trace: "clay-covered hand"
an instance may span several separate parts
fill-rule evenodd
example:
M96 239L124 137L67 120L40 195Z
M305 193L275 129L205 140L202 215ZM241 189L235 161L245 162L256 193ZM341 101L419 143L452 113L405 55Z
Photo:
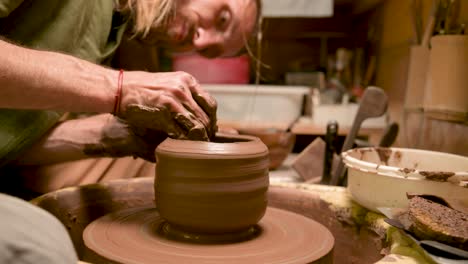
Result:
M162 131L166 132L168 136L172 138L198 140L209 140L216 132L216 113L217 105L215 99L199 85L198 81L188 73L182 72L152 73L134 71L134 72L124 72L121 103L118 116L124 119L133 126Z
M99 139L94 142L86 144L83 151L85 155L94 157L98 156L117 157L132 156L142 158L148 161L155 162L155 156L154 151L159 144L167 138L166 132L156 131L143 128L137 128L129 125L126 121L112 115L107 114L92 117L90 118L100 119L102 127L100 128Z

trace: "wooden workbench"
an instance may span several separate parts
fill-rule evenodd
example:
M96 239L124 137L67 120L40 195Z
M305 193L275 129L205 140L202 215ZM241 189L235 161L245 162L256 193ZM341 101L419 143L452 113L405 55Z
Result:
M315 194L325 203L332 214L327 222L328 226L335 236L336 242L344 252L335 252L335 263L344 263L343 260L349 258L362 262L352 262L354 263L401 264L399 263L414 264L435 264L432 260L421 247L412 240L403 232L391 226L384 222L385 216L381 214L370 211L354 202L348 190L344 187L332 186L306 183L291 166L298 154L290 154L283 164L277 169L269 172L271 186L276 186L295 189ZM346 237L350 239L349 243L355 243L355 250L348 251L344 250L347 244ZM368 243L361 242L367 239ZM336 223L330 224L335 221Z
M335 252L335 263L343 263L345 259L351 263L402 264L433 264L435 263L426 253L423 249L401 231L391 226L384 222L385 216L381 214L370 211L361 206L352 200L350 195L345 187L329 186L301 183L280 183L278 182L271 185L287 188L290 188L310 193L318 196L320 200L327 204L329 210L335 213L329 219L328 227L335 237L335 246L343 250L339 252ZM351 251L347 251L347 245L355 248ZM369 243L361 243L366 239ZM338 221L337 223L329 224L334 221Z

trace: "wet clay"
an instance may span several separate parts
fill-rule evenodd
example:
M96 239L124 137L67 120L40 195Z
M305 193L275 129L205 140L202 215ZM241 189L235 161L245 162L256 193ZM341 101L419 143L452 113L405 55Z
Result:
M407 193L408 200L409 199L411 199L415 197L421 197L427 200L437 203L455 210L457 210L464 213L468 216L468 208L465 204L461 199L457 199L439 196L435 195L427 194Z
M454 246L465 250L468 249L468 219L466 214L462 212L425 198L421 196L414 196L410 199L409 204L408 215L411 222L410 230L421 240L434 240Z
M157 159L155 189L156 205L162 217L170 223L173 228L191 233L210 234L221 234L245 231L257 223L264 215L267 205L267 192L269 184L268 169L268 148L257 138L248 136L216 134L215 142L207 142L167 139L157 147L156 154Z
M275 208L268 208L265 215L258 224L261 233L254 239L238 243L211 245L204 245L174 241L166 238L158 232L164 221L155 208L149 207L138 207L115 212L100 218L86 227L83 237L87 250L84 260L94 263L152 263L156 262L161 263L302 263L332 263L332 254L334 239L331 233L323 226L315 221L301 215Z
M400 168L400 171L406 174L412 173L416 171L415 169L406 168L402 168L401 170Z
M455 173L453 172L446 172L428 171L421 171L418 173L426 178L426 179L434 181L442 182L446 182L448 179L449 178L455 175Z
M166 131L169 137L174 138L187 138L193 140L209 140L208 132L202 123L198 121L194 115L190 113L186 115L179 113L172 113L166 108L151 108L143 105L135 104L129 104L126 109L123 118L127 120L130 125L137 127L142 127L154 130L161 130Z
M386 165L388 165L388 161L392 154L392 150L388 148L375 148L375 150L377 153L381 162Z
M140 157L151 162L155 162L154 149L167 138L167 134L162 131L149 130L141 128L133 127L128 124L124 121L118 118L112 117L105 121L105 125L102 129L100 136L101 138L95 142L84 144L83 154L92 157L101 157L105 156L112 157L122 157L130 155Z
M214 138L217 131L218 131L217 122L217 103L212 96L205 96L198 93L192 93L193 98L209 117L211 122L211 127L207 128L208 135L210 139Z

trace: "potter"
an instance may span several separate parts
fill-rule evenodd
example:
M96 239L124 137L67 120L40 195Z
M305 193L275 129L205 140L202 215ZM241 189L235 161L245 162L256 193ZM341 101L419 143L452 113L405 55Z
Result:
M152 176L153 164L144 161L154 162L154 148L167 137L208 141L217 132L216 117L217 101L203 88L195 77L185 72L146 72L144 65L136 67L124 64L124 57L137 61L147 59L140 57L132 57L133 52L144 50L154 52L161 48L169 52L181 52L196 53L208 57L235 56L246 51L246 44L256 30L261 8L259 0L104 0L98 4L84 0L70 1L58 6L53 0L41 1L0 0L0 71L5 73L0 76L0 135L4 135L0 140L0 166L11 165L17 168L28 191L43 193L70 186L118 178ZM128 167L129 160L120 157L138 157L136 168L118 175L118 169L111 175L107 175L108 168ZM100 166L96 164L107 159L113 159L109 165ZM112 67L124 69L118 70L98 65L112 62ZM68 172L67 180L60 176L64 171ZM137 45L139 49L132 49L127 45ZM96 178L87 176L96 173Z
M159 145L156 151L157 163L156 167L155 194L156 205L162 217L168 221L174 228L189 232L209 234L219 234L241 232L255 225L264 215L267 205L266 195L269 183L268 170L269 163L267 147L256 137L236 135L217 134L213 142L207 142L167 139Z
M40 194L71 186L126 178L154 176L154 149L167 137L197 140L208 140L216 133L216 101L191 74L180 72L149 72L147 65L130 64L154 59L148 63L158 63L154 53L160 48L178 52L192 52L211 57L236 55L243 52L246 42L254 32L261 9L259 0L103 0L97 1L75 0L30 0L0 0L0 122L0 176L12 177L11 184L1 183L2 191L28 199ZM24 230L42 228L33 223ZM44 263L64 263L50 259ZM35 212L31 210L29 219L34 219ZM147 51L146 56L139 55L139 51ZM17 208L28 212L28 206ZM1 259L9 254L0 254Z

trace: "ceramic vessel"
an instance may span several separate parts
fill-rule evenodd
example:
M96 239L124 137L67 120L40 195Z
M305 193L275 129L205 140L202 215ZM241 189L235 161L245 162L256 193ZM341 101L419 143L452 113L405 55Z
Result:
M219 234L240 232L248 229L257 223L264 216L267 205L267 192L269 184L268 171L268 148L258 138L249 136L217 134L215 142L208 142L168 139L159 145L156 151L157 164L156 168L155 193L156 205L162 217L173 227L183 231L207 234Z
M407 193L419 193L435 195L450 199L459 200L464 207L468 206L468 192L466 187L468 182L468 157L439 152L414 149L398 148L359 148L350 150L342 154L344 162L348 168L348 190L355 201L373 211L380 212L379 208L385 207L394 208L406 208L408 204Z

